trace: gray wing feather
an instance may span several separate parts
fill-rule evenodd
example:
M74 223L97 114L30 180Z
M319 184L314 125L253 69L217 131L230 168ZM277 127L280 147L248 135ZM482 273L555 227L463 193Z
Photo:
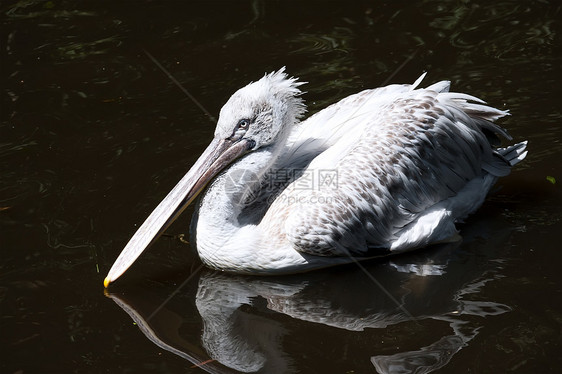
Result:
M499 136L510 138L506 131L490 122L508 113L485 105L483 101L470 95L448 92L449 82L439 82L427 88L401 92L385 106L383 111L378 110L372 114L354 146L334 164L325 166L338 170L338 189L297 191L288 189L287 193L305 202L291 207L285 226L288 239L297 250L316 255L368 255L373 248L389 248L397 233L433 206L457 194L469 181L486 173L498 176L507 175L511 166L510 159L522 158L524 147L495 150L490 142ZM320 153L315 161L317 166L325 153ZM321 198L326 204L313 204Z

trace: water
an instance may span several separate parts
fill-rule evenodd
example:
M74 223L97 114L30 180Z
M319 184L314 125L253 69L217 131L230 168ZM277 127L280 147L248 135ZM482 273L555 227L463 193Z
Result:
M554 1L293 2L269 1L209 2L28 1L1 3L1 22L0 248L0 370L5 373L128 372L180 373L256 371L266 373L475 372L555 373L561 371L562 283L558 268L560 260L562 158L560 5ZM428 82L450 78L454 88L480 97L513 114L500 122L518 140L529 139L529 157L508 177L502 179L481 210L460 226L464 241L400 257L297 276L273 278L237 277L205 271L189 246L172 237L162 237L105 296L101 282L114 259L145 217L187 170L212 137L214 125L144 54L144 48L156 57L214 116L234 90L285 64L289 73L308 81L306 98L311 113L355 91L384 84L412 82L425 70ZM173 235L187 232L190 210L168 232Z

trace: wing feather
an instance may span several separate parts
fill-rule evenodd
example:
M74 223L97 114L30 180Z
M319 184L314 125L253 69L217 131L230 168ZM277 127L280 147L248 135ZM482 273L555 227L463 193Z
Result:
M303 159L307 148L312 150L307 170L314 174L329 169L337 174L337 188L322 188L320 183L305 189L298 189L299 179L291 183L273 203L264 218L264 222L283 216L286 238L297 251L322 256L371 255L373 248L389 249L399 233L419 220L425 223L420 235L433 229L427 226L428 217L440 217L452 222L435 222L435 227L442 226L450 233L454 225L449 213L439 210L431 211L440 203L456 195L471 181L488 173L499 176L509 172L510 162L493 149L491 142L498 135L509 138L507 132L491 122L508 113L488 106L482 100L466 94L448 92L449 82L437 82L426 89L413 89L414 85L390 86L353 95L316 114L302 124L299 132L290 139L287 153ZM278 163L278 167L291 165L294 160L288 157ZM509 152L514 160L524 152L521 148ZM415 237L410 243L421 243ZM316 175L318 183L322 175Z

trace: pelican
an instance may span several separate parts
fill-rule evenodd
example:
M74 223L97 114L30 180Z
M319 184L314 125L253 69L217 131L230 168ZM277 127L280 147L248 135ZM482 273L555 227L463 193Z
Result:
M363 91L345 98L302 121L306 109L299 88L303 83L290 76L281 68L236 91L221 109L213 140L193 166L150 215L130 240L113 265L104 281L106 287L124 273L138 257L180 214L204 190L195 211L191 230L199 256L207 267L229 272L253 274L280 274L301 272L354 261L413 250L458 237L455 224L479 208L498 177L507 176L511 167L526 157L526 141L504 148L497 148L500 136L511 139L507 131L492 123L509 112L490 107L483 101L469 94L449 92L450 82L442 81L419 89L425 73L412 84L392 85Z

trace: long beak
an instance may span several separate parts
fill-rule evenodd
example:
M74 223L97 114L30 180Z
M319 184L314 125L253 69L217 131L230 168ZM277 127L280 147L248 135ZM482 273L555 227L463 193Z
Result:
M198 195L204 188L208 182L222 170L236 159L250 150L253 146L253 141L244 139L237 141L220 139L215 137L207 148L188 172L160 203L140 227L130 240L114 263L104 281L105 287L122 275L133 263L147 247L151 245L172 223Z

